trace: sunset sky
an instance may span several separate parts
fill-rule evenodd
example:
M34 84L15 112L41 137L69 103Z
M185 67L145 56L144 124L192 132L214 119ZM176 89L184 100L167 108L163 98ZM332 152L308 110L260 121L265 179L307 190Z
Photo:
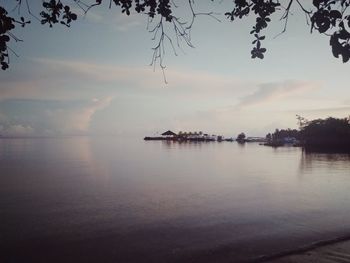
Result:
M154 43L151 35L147 30L147 17L139 15L124 16L118 9L103 6L91 10L85 18L79 16L79 21L72 24L71 29L58 24L51 29L34 20L28 27L16 30L16 35L25 41L21 43L11 42L11 46L21 57L11 56L10 70L0 72L0 134L11 136L96 135L150 135L169 129L176 131L203 131L233 136L243 131L249 136L263 136L276 128L297 128L296 113L310 119L327 116L346 117L350 114L349 63L345 64L332 56L328 38L317 33L311 34L303 15L298 11L290 18L287 33L274 38L283 28L277 17L267 32L267 37L263 45L268 49L265 60L251 60L250 55L252 36L248 34L255 20L251 18L231 23L220 14L221 23L206 16L198 17L192 29L192 41L195 48L184 46L175 57L169 45L165 57L167 85L163 79L162 73L157 66L155 72L150 65ZM196 5L197 9L222 12L232 5L232 1L214 2L208 1L207 5ZM178 11L185 19L189 15L180 7ZM0 4L7 7L6 0L0 0Z

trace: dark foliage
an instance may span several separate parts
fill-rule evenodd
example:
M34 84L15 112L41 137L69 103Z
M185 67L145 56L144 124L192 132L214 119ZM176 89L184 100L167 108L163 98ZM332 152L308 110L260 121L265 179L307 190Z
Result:
M290 138L300 139L300 132L296 129L280 129L282 130L276 129L274 133L269 133L266 135L266 139L269 141L280 141L284 139L289 137Z
M301 137L305 146L308 147L322 146L332 148L342 148L347 147L350 151L350 119L348 118L339 119L337 118L330 117L326 119L318 119L310 121L304 122L300 129Z
M10 38L12 38L16 41L20 41L19 39L14 36L11 32L15 27L16 24L20 24L23 28L25 25L30 23L30 21L25 21L24 17L20 17L19 20L14 19L13 17L9 16L8 12L2 7L0 5L0 59L1 69L5 71L8 67L9 61L9 50L8 43L10 40Z
M335 118L331 117L324 119L317 119L309 121L303 117L297 115L297 119L299 124L299 130L293 129L280 130L276 129L274 133L270 133L266 135L266 139L267 139L269 143L276 144L282 142L284 138L293 137L297 139L302 146L306 149L337 150L345 150L350 153L350 118Z
M9 50L14 53L8 45L10 39L20 41L12 32L16 25L24 26L31 22L24 18L22 13L38 20L44 25L51 27L55 24L61 24L68 27L78 18L76 14L72 12L72 6L78 6L86 13L92 8L100 5L105 2L109 2L109 7L116 6L126 15L130 15L131 11L146 15L153 20L157 20L156 26L150 29L154 40L158 42L155 46L151 65L159 61L160 66L164 68L162 60L164 53L163 41L168 40L174 49L173 41L164 28L164 22L172 24L177 44L179 46L179 40L184 40L186 44L192 47L190 36L190 30L196 17L200 15L206 15L218 19L213 12L197 13L194 9L194 0L185 1L193 17L188 22L184 22L181 18L174 15L173 10L177 7L174 1L169 0L86 0L88 4L81 0L44 0L38 17L33 14L30 8L32 4L30 0L7 0L14 3L16 7L11 11L19 11L10 13L5 8L0 6L0 63L3 70L7 69L9 64ZM261 46L266 37L263 32L271 22L272 14L281 13L280 20L285 25L282 33L286 31L291 7L295 4L307 18L307 25L310 26L310 31L316 30L320 33L329 37L333 55L337 58L341 58L344 63L350 60L350 15L348 11L350 0L313 0L310 10L304 6L301 0L233 0L233 9L224 14L231 21L249 16L255 16L255 22L250 33L254 37L251 57L263 59L267 49ZM26 6L27 13L20 11L22 4Z
M266 28L267 28L268 24L271 20L270 16L276 12L276 8L282 5L277 1L251 0L253 1L239 0L235 0L235 5L234 9L230 12L224 14L233 22L236 18L240 19L251 14L256 16L256 22L249 34L254 34L255 40L251 43L255 45L251 52L251 58L258 58L263 59L266 49L261 47L261 42L266 37L261 35L261 31Z
M41 12L40 11L41 20L41 24L49 24L50 27L59 22L64 25L65 25L69 27L71 22L77 19L77 15L76 14L71 12L69 7L68 5L64 5L59 1L53 0L51 0L47 2L43 2L43 7L45 10Z
M245 133L241 132L243 133L238 134L237 138L235 139L239 142L241 142L245 141L246 136Z

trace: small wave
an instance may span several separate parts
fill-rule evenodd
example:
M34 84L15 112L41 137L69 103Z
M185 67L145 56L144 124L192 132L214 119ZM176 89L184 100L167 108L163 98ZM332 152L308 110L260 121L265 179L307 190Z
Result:
M252 263L265 262L278 259L279 258L291 255L299 254L319 248L325 246L341 242L348 241L350 240L350 232L349 234L334 238L314 242L310 244L293 249L287 250L273 254L260 256L251 261Z

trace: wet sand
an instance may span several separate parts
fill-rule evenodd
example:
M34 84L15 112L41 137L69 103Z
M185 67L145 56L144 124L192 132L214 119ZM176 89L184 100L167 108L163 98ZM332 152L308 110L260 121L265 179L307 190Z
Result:
M337 241L335 244L332 240L327 243L327 241L323 244L316 244L314 248L308 248L310 249L304 248L305 251L294 252L293 254L288 253L288 255L281 256L277 256L277 255L273 258L263 260L263 262L280 263L337 263L341 263L350 262L350 240L343 241Z

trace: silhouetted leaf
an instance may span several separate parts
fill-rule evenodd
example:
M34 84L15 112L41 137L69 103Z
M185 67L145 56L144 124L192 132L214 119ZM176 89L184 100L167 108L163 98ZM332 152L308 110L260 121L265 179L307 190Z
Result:
M341 13L337 10L331 10L333 11L329 11L331 12L329 13L331 17L336 18L334 19L338 19L342 18L342 17Z

